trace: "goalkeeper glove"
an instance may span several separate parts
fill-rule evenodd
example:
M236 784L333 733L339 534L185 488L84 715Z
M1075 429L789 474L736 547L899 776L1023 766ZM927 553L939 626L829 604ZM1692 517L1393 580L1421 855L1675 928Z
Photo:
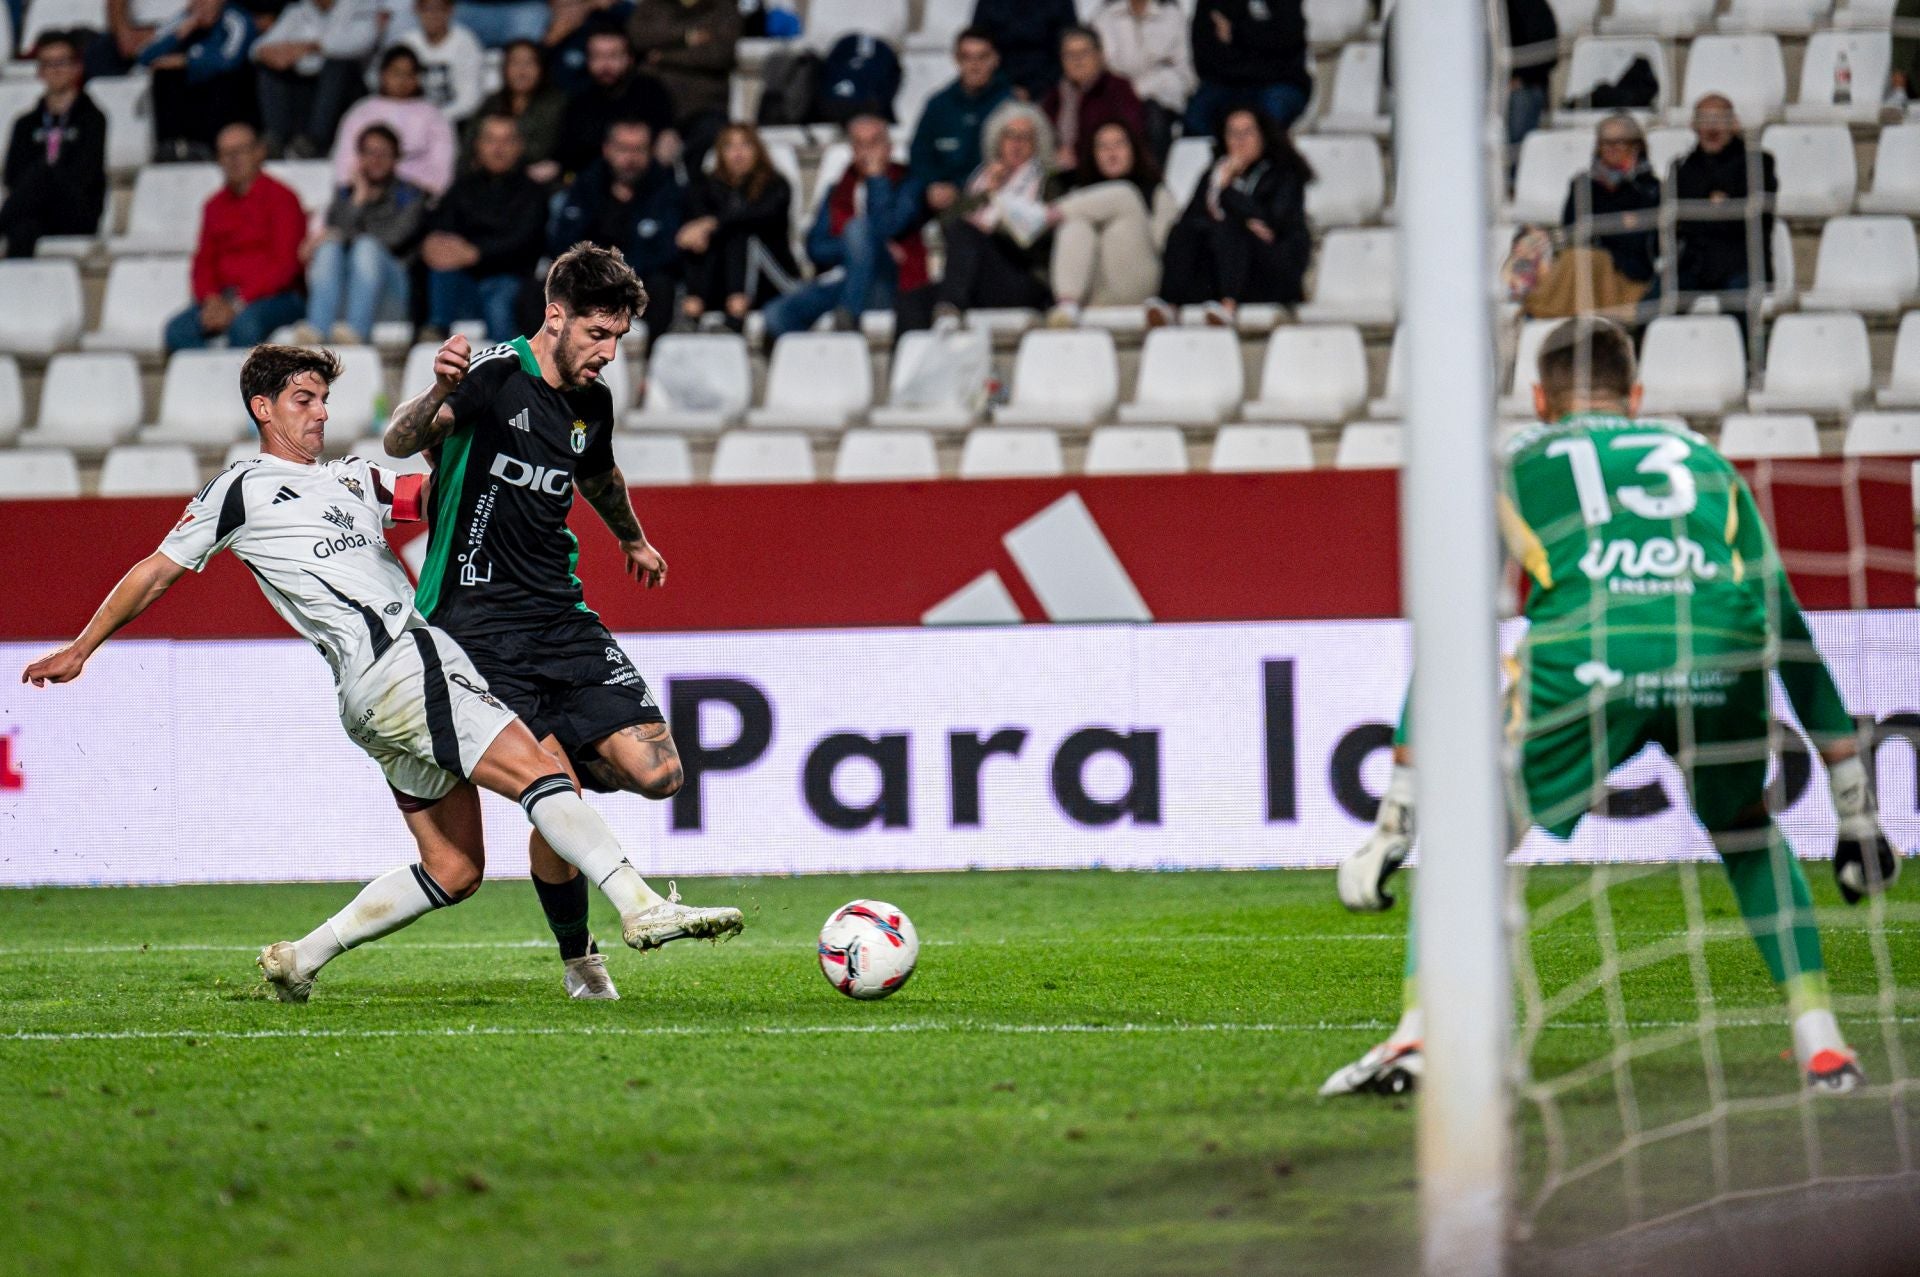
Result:
M1828 766L1834 806L1838 819L1838 833L1834 864L1835 877L1844 900L1851 906L1867 895L1880 893L1897 881L1901 868L1900 859L1885 836L1864 767L1857 755Z
M1374 829L1364 844L1342 861L1337 870L1336 883L1341 902L1354 912L1382 912L1394 905L1395 897L1384 890L1387 880L1400 869L1411 849L1414 833L1412 792L1413 782L1410 768L1396 766L1387 794L1383 797Z

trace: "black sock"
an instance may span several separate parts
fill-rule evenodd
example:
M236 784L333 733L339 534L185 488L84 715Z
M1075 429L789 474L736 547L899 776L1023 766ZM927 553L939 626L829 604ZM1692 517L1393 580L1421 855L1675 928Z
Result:
M577 873L565 883L549 883L535 877L533 881L549 925L557 941L562 959L569 960L588 954L592 942L588 927L589 901L588 885L585 876Z

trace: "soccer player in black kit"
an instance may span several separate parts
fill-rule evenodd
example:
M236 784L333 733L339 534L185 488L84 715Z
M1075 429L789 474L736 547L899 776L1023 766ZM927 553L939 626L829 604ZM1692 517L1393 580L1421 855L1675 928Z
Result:
M667 798L682 785L682 767L665 718L642 677L586 602L576 573L578 543L566 524L577 488L619 542L630 576L652 589L666 584L667 562L645 536L611 452L614 408L600 374L648 298L620 252L582 243L561 254L548 272L544 315L538 332L470 355L466 338L451 336L436 353L434 386L394 409L383 442L396 458L426 451L434 465L429 548L416 596L419 613L457 639L489 686L590 787ZM618 998L588 927L588 884L535 832L529 849L535 886L564 959L566 991L574 998Z

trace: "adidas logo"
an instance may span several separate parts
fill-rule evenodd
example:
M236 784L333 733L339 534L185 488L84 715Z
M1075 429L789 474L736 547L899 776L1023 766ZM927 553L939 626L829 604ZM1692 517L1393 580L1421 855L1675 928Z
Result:
M509 420L511 426L522 431L530 432L530 409L523 408Z
M1049 622L1150 622L1154 617L1080 495L1068 493L1003 535L1000 541ZM1018 624L1028 619L998 571L990 569L922 614L923 625Z
M298 499L299 494L283 484L273 498L271 504L278 504L288 501Z

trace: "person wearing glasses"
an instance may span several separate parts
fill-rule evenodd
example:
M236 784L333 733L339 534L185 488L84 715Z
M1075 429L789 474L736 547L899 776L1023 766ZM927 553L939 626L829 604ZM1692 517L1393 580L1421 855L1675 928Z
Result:
M106 192L105 159L106 119L83 89L80 49L75 37L62 31L41 35L36 47L37 73L44 90L39 100L13 124L4 167L5 204L0 206L0 237L5 237L7 257L32 257L40 238L51 235L91 235L99 225Z

